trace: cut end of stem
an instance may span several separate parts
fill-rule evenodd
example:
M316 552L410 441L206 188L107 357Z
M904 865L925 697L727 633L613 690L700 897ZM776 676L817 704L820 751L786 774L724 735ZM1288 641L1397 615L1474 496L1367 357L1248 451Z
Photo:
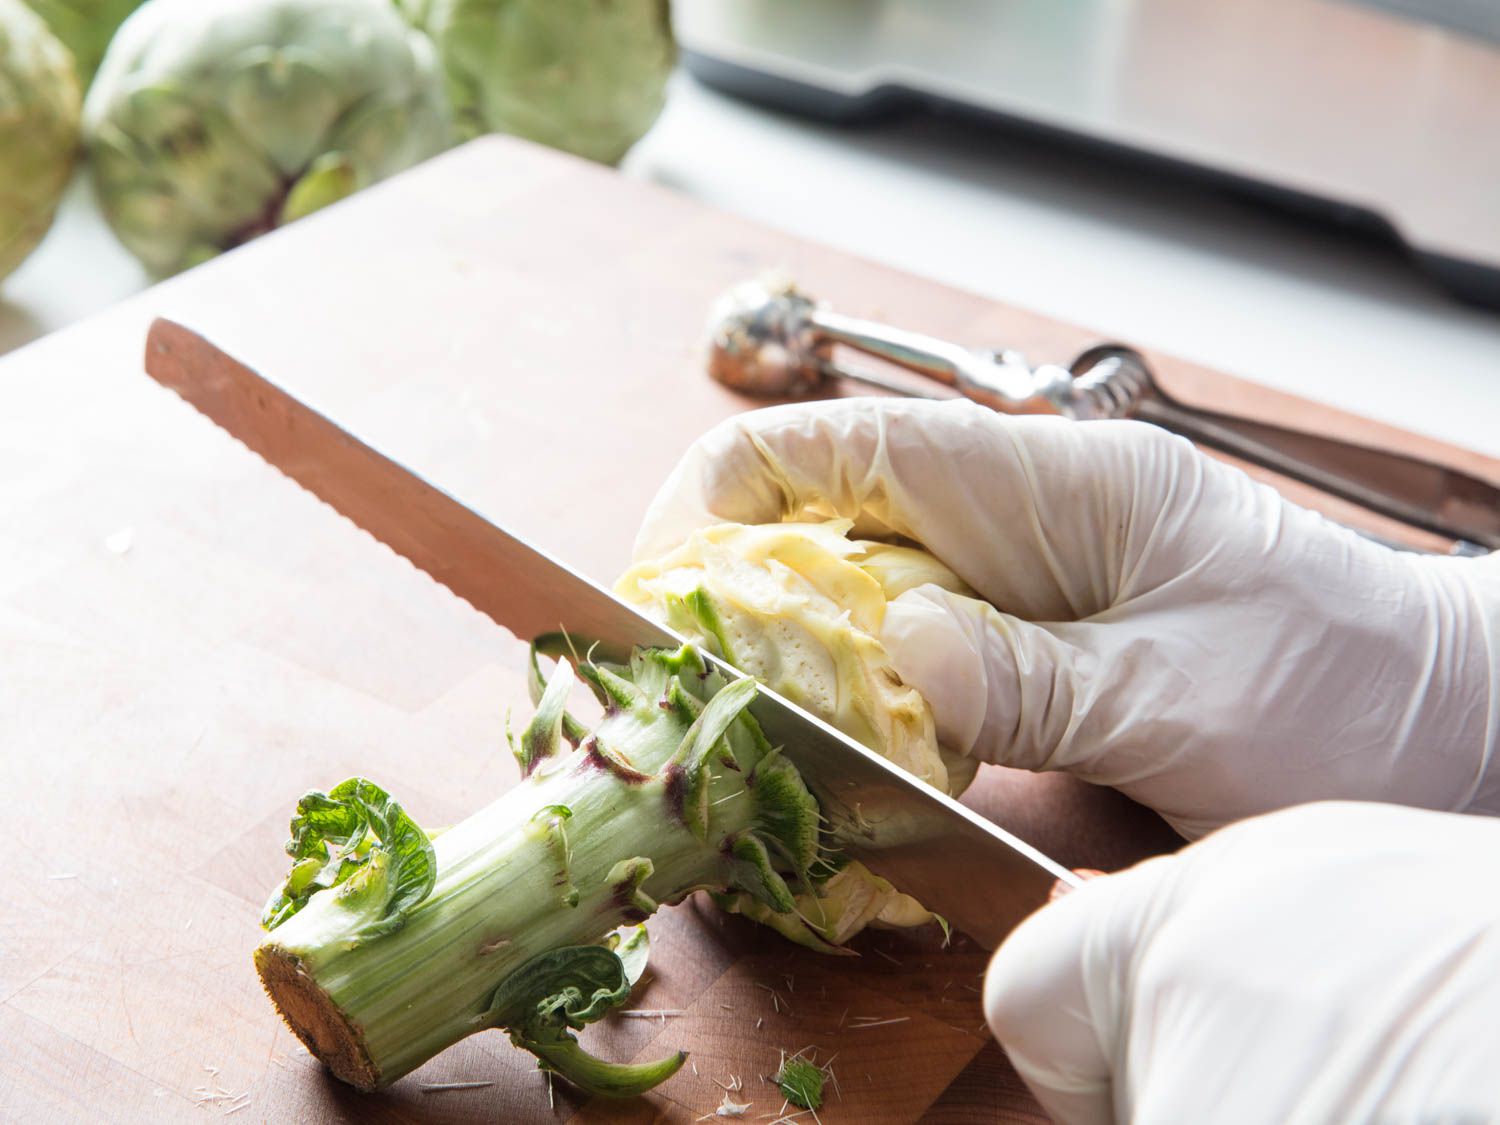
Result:
M381 1075L370 1059L359 1031L329 998L325 991L304 971L298 958L273 944L266 944L255 950L254 961L264 989L286 1023L308 1050L338 1078L367 1093L381 1086Z

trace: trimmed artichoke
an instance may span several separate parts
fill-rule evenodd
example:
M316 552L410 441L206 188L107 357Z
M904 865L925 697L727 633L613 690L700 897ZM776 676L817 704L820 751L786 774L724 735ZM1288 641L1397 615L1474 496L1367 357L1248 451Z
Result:
M823 862L816 802L793 766L766 739L747 710L758 688L747 679L726 685L690 644L678 650L640 649L620 666L579 661L577 668L599 702L603 715L589 726L566 711L575 672L564 662L545 680L534 648L531 687L536 713L512 746L524 779L491 804L436 837L421 830L386 790L361 777L303 796L291 825L291 873L269 900L261 922L271 933L254 954L263 985L295 1033L338 1077L363 1089L383 1088L467 1036L495 1027L584 1092L617 1097L638 1095L674 1074L686 1058L680 1051L647 1063L619 1064L593 1057L573 1034L625 1002L645 963L645 935L637 926L658 909L703 888L734 891L784 913L794 908L791 885L802 885ZM568 640L554 636L541 643L566 650Z
M35 248L50 227L55 211L70 177L78 146L80 92L72 58L43 22L19 0L0 0L0 278L4 278Z
M908 589L930 583L960 594L973 594L961 580L932 556L913 548L849 540L850 521L752 526L725 524L702 529L664 558L635 565L615 587L623 598L923 780L956 797L974 777L976 762L939 746L930 709L919 693L901 681L878 638L887 603ZM854 861L824 871L797 894L794 911L779 910L741 894L717 894L720 905L769 925L794 941L831 953L868 924L912 926L935 919L921 905Z
M635 651L626 665L579 658L573 637L550 635L533 644L529 689L536 713L512 744L523 780L489 806L439 835L423 832L388 792L363 777L303 796L291 825L290 872L268 901L261 922L271 932L254 956L265 989L300 1040L340 1078L365 1089L383 1088L466 1036L495 1027L587 1094L627 1097L653 1088L684 1065L682 1051L643 1063L614 1063L592 1056L574 1034L626 1002L647 956L643 920L697 890L807 946L831 953L866 924L919 925L934 918L913 899L828 848L815 796L750 714L756 681L725 681L700 655L706 645L931 782L956 793L972 775L972 765L938 747L926 701L899 680L877 639L888 600L929 581L965 594L963 582L921 550L849 541L847 521L755 527L723 525L702 530L663 559L636 567L620 581L623 594L705 643ZM576 668L603 712L592 723L569 712ZM546 678L539 657L573 653Z
M385 0L150 0L125 22L111 44L85 104L84 127L98 193L107 219L126 246L154 271L165 273L189 267L444 150L451 139L446 105L432 45L405 25Z
M398 0L415 25L430 34L439 51L459 133L466 139L488 132L510 133L607 164L616 164L653 123L664 105L666 82L677 60L668 0Z
M143 0L27 0L31 8L43 18L53 32L73 54L81 82L86 87L98 67L110 40L123 21L141 4Z

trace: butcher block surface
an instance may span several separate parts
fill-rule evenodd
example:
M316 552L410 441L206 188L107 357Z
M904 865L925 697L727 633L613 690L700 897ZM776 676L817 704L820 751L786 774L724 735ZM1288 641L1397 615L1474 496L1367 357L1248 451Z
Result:
M692 1060L673 1080L637 1103L590 1101L547 1079L498 1032L473 1037L382 1094L361 1095L329 1078L279 1022L250 967L260 905L288 866L281 848L297 796L359 773L380 781L425 825L452 824L518 778L501 733L506 708L527 713L521 643L292 484L140 373L146 326L159 314L198 330L439 483L605 583L622 569L647 500L692 437L750 403L708 382L695 353L710 300L732 282L777 268L843 309L980 345L1062 359L1094 339L1090 334L756 227L563 156L502 138L472 144L0 361L0 793L6 795L0 915L0 1120L176 1120L228 1115L243 1121L693 1121L717 1108L727 1085L754 1121L779 1112L784 1100L767 1081L781 1053L808 1049L836 1075L819 1118L826 1123L1041 1121L1042 1116L984 1029L978 991L986 955L962 938L946 949L934 933L866 935L852 958L822 958L693 900L653 920L653 967L632 1005L678 1015L609 1020L584 1034L600 1055L624 1061L686 1047ZM1161 823L1110 793L989 770L971 801L1071 864L1113 867L1173 845ZM1500 464L1159 356L1163 382L1185 399L1390 444L1500 478Z

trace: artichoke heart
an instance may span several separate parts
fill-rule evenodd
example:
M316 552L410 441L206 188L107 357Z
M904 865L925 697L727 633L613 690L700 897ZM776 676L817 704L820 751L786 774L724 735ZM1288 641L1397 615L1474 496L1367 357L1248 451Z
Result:
M615 588L622 597L919 778L956 797L973 779L976 763L939 745L931 709L919 693L901 680L879 638L888 602L908 590L928 583L965 596L973 593L948 567L918 548L849 539L850 520L753 526L724 523L701 529L660 559L639 562L623 575ZM831 952L868 924L905 926L925 923L934 917L914 901L854 861L820 871L797 895L793 911L778 911L738 894L716 896L721 906L763 922L804 945Z

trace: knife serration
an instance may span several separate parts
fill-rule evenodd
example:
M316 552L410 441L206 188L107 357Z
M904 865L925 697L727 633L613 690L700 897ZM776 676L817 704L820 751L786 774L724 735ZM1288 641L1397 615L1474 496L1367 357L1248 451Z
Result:
M385 455L196 333L169 320L156 319L148 335L145 368L149 374L270 464L525 642L559 630L596 644L600 654L621 659L636 645L678 646L684 639ZM750 709L772 743L781 746L818 799L838 846L990 948L1046 900L1057 880L1076 884L1076 876L1032 847L762 686ZM743 678L737 670L716 661L727 678Z

